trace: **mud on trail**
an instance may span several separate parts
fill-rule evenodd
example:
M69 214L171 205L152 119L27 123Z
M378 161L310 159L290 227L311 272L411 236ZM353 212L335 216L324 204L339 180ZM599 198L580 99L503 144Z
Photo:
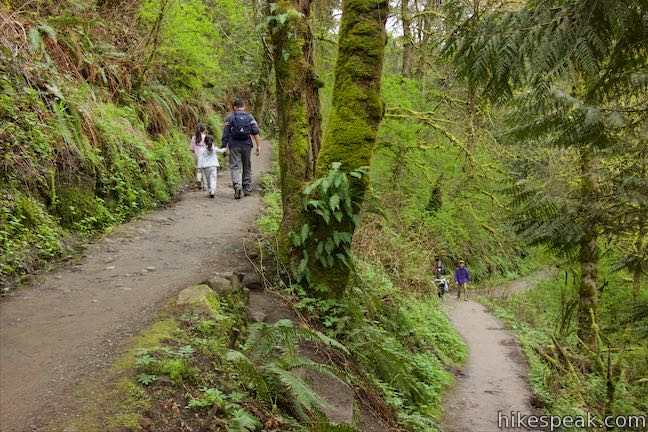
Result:
M218 174L218 190L214 199L210 199L206 192L189 192L180 196L178 201L164 209L153 211L117 228L111 233L86 249L83 258L74 264L42 276L30 286L15 291L0 304L0 432L17 432L38 430L54 417L69 414L81 401L75 401L73 389L78 384L89 381L107 367L120 353L125 341L150 321L158 307L182 288L202 281L213 272L247 265L241 261L243 245L248 235L255 229L257 216L262 206L262 199L257 195L234 200L228 171ZM253 158L254 184L258 185L261 173L271 169L272 148L266 143L262 156Z

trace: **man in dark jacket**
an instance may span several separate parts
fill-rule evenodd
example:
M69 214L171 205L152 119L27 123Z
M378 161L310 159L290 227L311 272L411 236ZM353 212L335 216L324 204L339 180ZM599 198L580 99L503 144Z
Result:
M222 149L229 146L230 154L230 169L235 195L235 199L240 199L242 191L246 196L252 194L252 184L251 153L253 146L253 139L256 144L256 155L259 156L261 141L259 137L259 130L258 125L253 116L245 111L245 103L240 99L236 99L233 103L233 112L226 117L222 138Z

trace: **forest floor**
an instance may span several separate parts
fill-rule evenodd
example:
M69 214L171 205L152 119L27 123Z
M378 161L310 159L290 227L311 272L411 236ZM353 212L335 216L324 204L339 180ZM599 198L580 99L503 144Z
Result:
M218 189L215 199L210 199L205 192L188 192L181 195L176 202L122 225L87 248L80 259L39 277L29 286L16 290L0 303L0 432L18 432L38 430L52 418L67 415L77 409L82 401L75 400L74 389L77 384L92 381L120 354L126 341L154 319L156 309L183 288L201 282L216 271L231 271L248 265L243 249L244 241L255 231L257 216L264 203L259 194L234 200L228 171L218 174ZM258 186L260 174L271 169L272 149L267 143L260 158L253 157L254 184Z
M457 301L455 292L451 292L446 298L446 308L449 318L466 343L469 353L465 366L458 374L456 385L446 399L444 424L447 432L498 432L503 430L530 431L532 429L497 427L512 424L511 412L527 415L535 413L531 403L533 397L528 384L528 364L517 339L500 320L493 316L485 306L472 300L466 301ZM500 287L479 293L484 295L497 296L520 292L532 287L541 280L553 274L554 269L544 269ZM498 426L500 411L502 416L508 417L508 424L504 418ZM473 291L473 296L478 293Z

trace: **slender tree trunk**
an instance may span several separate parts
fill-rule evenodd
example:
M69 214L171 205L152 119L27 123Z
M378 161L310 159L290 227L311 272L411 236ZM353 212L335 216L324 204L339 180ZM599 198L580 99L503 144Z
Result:
M465 145L467 154L465 156L465 161L463 165L464 179L464 183L470 183L472 180L474 168L473 160L476 137L477 119L478 114L477 109L477 95L476 86L473 79L469 77L467 88L467 114L466 137Z
M644 248L644 244L646 237L646 218L641 218L638 222L639 227L638 231L638 235L634 244L635 252L636 256L638 257L642 256L642 251ZM641 263L635 263L633 267L633 288L632 292L633 298L633 302L636 304L638 300L641 289L641 285L642 267ZM644 215L648 214L648 205L644 205L647 203L641 203L640 208Z
M278 0L275 12L277 16L288 14L284 24L276 23L273 32L273 45L276 82L279 135L279 151L283 212L283 217L280 229L280 237L283 255L288 257L291 248L288 233L302 224L302 188L305 182L313 177L320 143L319 84L315 74L312 55L312 38L309 20L311 0Z
M632 272L633 284L632 293L633 301L635 304L638 302L641 289L641 277L643 273L642 268L642 264L636 261L632 267ZM636 254L636 259L641 256L643 247L643 243L645 238L645 220L641 220L639 223L639 233L637 237L636 242L634 245L635 249L634 254ZM644 211L644 215L646 214Z
M431 24L433 19L429 14L436 3L436 0L427 0L422 17L421 32L422 34L418 48L418 62L415 75L417 79L423 78L427 64L428 49L432 33L432 26Z
M335 79L330 117L317 164L317 175L325 175L333 162L339 161L342 165L342 171L348 172L362 166L368 166L372 156L379 124L384 113L384 105L380 95L381 76L386 38L385 24L389 10L389 0L344 0L340 30L338 55L335 70ZM327 285L335 296L340 296L345 290L351 270L339 262L332 268L322 268L315 264L310 268L313 282ZM354 210L359 212L369 180L364 175L361 179L351 178L351 192ZM323 227L317 227L317 234L321 239L330 236L335 230L353 232L354 226L345 219L342 224L333 224Z
M152 29L144 46L148 47L152 42L152 47L145 63L136 79L134 81L133 88L140 89L143 85L147 74L154 59L158 53L163 22L164 22L167 10L173 0L161 0L158 14Z
M255 84L252 89L254 93L252 106L256 120L258 121L260 126L265 126L268 101L271 96L271 74L274 62L274 56L271 48L265 40L265 35L261 34L260 41L263 46L263 60L257 73L257 79ZM264 0L251 0L253 22L255 26L259 25L266 19L270 12L268 6L264 7Z
M259 70L257 83L254 89L254 99L253 108L255 117L261 126L266 125L266 116L268 101L271 95L271 82L272 62L266 61L261 65L261 69ZM273 58L273 54L264 52L264 56L268 54L268 57Z
M412 19L409 7L409 0L401 0L401 19L403 31L403 46L402 67L401 72L403 77L410 77L412 68L413 47L413 38L411 28Z
M598 237L594 221L588 220L589 202L595 195L597 183L594 172L595 162L590 149L581 149L581 184L580 188L581 210L582 217L588 226L580 242L579 260L581 269L580 282L578 290L579 296L578 321L578 335L583 342L588 345L593 352L597 352L597 341L595 328L598 304L598 293L597 282L599 253L597 241Z
M637 302L641 288L641 273L638 271L634 271L633 274L633 299L634 303L638 303Z
M579 323L578 334L582 341L585 343L595 352L597 342L593 328L596 318L598 303L597 278L598 268L598 256L597 235L594 233L588 233L582 240L580 246L580 256L579 256L581 271L579 290L579 308L578 313Z

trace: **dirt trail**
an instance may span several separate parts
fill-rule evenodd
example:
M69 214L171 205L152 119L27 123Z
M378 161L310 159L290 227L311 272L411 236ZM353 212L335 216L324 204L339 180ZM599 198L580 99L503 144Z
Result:
M218 189L215 199L209 199L206 192L191 192L183 194L177 202L117 228L109 235L87 248L83 259L70 267L46 274L31 286L18 290L0 304L0 432L17 432L37 430L55 415L64 415L75 403L72 390L75 384L89 380L111 362L126 339L149 321L157 307L180 289L202 281L206 276L222 268L236 268L245 238L254 228L257 215L262 205L262 199L257 195L234 201L228 172L218 174ZM259 174L271 168L271 147L266 143L262 156L253 159L254 183L258 184Z
M520 428L511 429L498 427L498 411L508 418L511 426L511 411L531 415L534 411L530 404L532 395L527 382L528 369L526 359L515 336L481 304L473 301L457 301L453 291L447 298L446 303L448 316L468 346L469 354L466 364L457 380L455 387L445 402L445 415L444 422L447 432L498 432L503 430L530 431L530 429ZM547 271L540 271L514 282L507 287L506 292L519 291L525 289L551 273Z

